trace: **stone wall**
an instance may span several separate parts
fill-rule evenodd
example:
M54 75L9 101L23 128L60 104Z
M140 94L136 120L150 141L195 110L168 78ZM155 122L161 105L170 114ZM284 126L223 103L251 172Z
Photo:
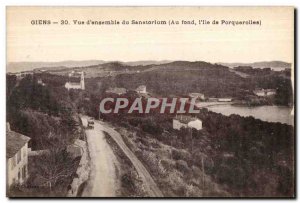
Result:
M83 153L82 154L80 162L78 167L76 173L77 174L73 180L70 186L70 188L68 192L67 197L76 197L80 186L82 184L88 180L90 172L90 160L87 143L88 142L84 141L77 139L74 143L74 145L79 146L82 150Z

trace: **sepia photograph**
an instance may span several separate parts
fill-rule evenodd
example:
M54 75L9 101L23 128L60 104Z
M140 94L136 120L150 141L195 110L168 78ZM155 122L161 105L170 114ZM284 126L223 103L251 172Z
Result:
M296 198L295 88L294 35L295 8L286 6L267 7L134 7L44 6L6 6L6 181L6 196L10 198L47 198L51 197L70 198L228 198Z

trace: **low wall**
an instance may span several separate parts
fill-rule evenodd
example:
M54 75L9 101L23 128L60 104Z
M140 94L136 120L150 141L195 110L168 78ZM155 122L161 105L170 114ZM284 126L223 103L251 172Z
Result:
M90 171L90 160L87 143L86 141L78 140L76 140L74 144L81 147L83 152L82 155L79 165L76 172L77 175L73 180L70 186L70 188L68 192L67 197L76 197L78 193L78 190L81 184L82 184L88 180Z

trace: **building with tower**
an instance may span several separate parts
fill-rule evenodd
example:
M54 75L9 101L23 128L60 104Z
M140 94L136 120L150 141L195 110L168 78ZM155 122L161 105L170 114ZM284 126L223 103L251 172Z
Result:
M69 75L69 81L65 84L65 88L69 90L72 89L79 89L84 90L85 88L84 74L83 70L82 72L76 72L72 71Z

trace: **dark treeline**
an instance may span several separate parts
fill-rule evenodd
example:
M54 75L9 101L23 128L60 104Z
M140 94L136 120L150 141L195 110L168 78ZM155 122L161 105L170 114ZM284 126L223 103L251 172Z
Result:
M46 86L38 84L37 80L42 78L41 75L28 75L19 81L13 76L7 76L7 120L11 125L12 130L16 131L32 138L30 144L33 149L42 149L57 145L58 143L66 145L72 142L75 138L79 136L78 127L78 119L72 103L68 95L68 91L61 87L61 78L55 76L53 77L43 77L48 82Z
M176 95L181 96L193 92L197 92L205 94L206 97L233 97L237 99L246 99L250 96L254 96L253 90L258 88L271 89L275 89L277 93L272 103L279 105L291 105L293 102L293 94L290 77L282 77L281 72L276 72L268 69L266 70L260 70L259 74L254 74L247 78L243 78L230 71L228 67L202 62L174 62L167 64L154 66L152 70L131 74L121 74L113 77L95 78L87 79L87 86L91 92L103 93L107 89L110 87L123 87L130 90L134 90L140 85L146 85L149 92L163 96Z
M220 153L214 156L215 166L210 169L210 172L213 173L215 178L221 182L232 184L239 193L248 192L253 195L263 196L267 194L274 194L277 196L291 196L294 192L294 173L294 128L286 124L266 122L250 117L243 118L237 115L233 115L228 117L215 113L204 111L199 116L203 121L205 128L210 135L213 148ZM228 153L233 155L233 157L229 157L220 156L222 152Z
M254 68L250 66L237 66L239 67L234 67L234 70L248 74L253 75L259 75L263 74L264 75L270 74L272 73L271 68Z

